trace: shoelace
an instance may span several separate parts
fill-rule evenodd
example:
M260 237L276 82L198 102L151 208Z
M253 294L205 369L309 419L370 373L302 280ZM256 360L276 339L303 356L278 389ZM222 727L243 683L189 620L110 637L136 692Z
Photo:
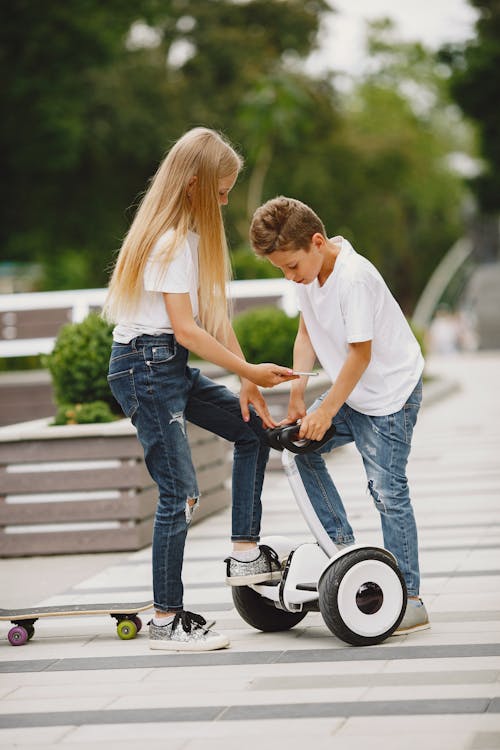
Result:
M175 614L172 624L172 631L174 631L180 622L184 631L191 634L192 626L203 628L207 623L207 622L202 616L192 612L183 610Z
M282 566L281 565L278 555L274 549L265 544L263 545L259 545L260 550L262 551L269 565L269 568L272 572L272 564L273 562L277 565L278 569Z

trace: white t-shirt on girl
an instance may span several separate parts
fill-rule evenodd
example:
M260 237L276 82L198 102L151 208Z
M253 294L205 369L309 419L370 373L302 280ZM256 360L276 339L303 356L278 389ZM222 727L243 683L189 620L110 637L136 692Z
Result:
M162 268L160 255L173 231L173 229L161 236L155 245L145 268L142 293L134 318L119 321L113 332L113 339L119 343L128 343L134 338L144 334L153 336L173 332L163 298L163 292L189 293L194 317L198 317L198 252L199 234L189 231L185 242L177 248L171 261L166 268Z
M414 389L423 371L424 361L419 345L399 306L380 274L370 261L357 253L345 238L335 237L332 241L342 246L333 270L324 285L320 286L317 279L307 285L297 284L298 302L310 339L319 361L333 383L347 357L349 343L372 341L372 351L370 363L346 401L349 406L362 413L373 416L384 416L400 410Z

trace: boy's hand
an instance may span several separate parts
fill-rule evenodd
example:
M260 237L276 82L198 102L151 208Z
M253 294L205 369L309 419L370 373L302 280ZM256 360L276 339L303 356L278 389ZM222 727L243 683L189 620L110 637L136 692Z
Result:
M242 380L239 398L242 417L245 422L248 422L250 418L249 405L252 404L255 410L263 422L264 427L276 427L277 423L272 418L270 414L264 398L255 384L247 380Z
M307 411L305 402L303 398L297 396L293 397L291 396L289 400L288 408L287 413L287 417L279 423L281 425L292 424L305 416Z
M325 433L332 423L333 416L326 411L321 405L318 409L305 415L301 420L299 432L299 437L301 438L319 441L322 439Z

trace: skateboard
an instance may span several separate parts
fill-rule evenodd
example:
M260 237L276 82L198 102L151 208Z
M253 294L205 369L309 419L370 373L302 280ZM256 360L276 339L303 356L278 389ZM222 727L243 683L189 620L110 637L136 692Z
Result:
M41 606L28 609L0 609L0 621L10 621L14 627L10 629L7 637L12 646L22 646L33 637L35 632L34 624L39 618L63 616L98 615L107 614L116 620L118 637L124 640L133 639L141 629L143 623L137 614L153 608L152 602L143 601L131 603L101 603L82 605L69 605Z

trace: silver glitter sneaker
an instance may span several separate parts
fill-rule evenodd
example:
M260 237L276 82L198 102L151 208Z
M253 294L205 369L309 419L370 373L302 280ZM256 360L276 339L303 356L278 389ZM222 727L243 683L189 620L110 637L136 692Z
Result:
M215 650L228 647L230 643L228 637L211 630L214 621L209 623L200 615L187 611L177 613L172 621L163 626L156 625L152 620L149 624L149 648L155 650L184 651L197 652Z
M277 554L272 548L266 545L259 545L260 553L256 560L248 562L240 561L232 557L228 557L223 561L227 564L226 581L227 584L233 586L243 586L275 580L280 580L282 573L281 564Z
M400 624L392 635L397 636L404 635L426 629L430 628L430 624L428 614L425 605L421 599L408 599L406 610L403 618Z

